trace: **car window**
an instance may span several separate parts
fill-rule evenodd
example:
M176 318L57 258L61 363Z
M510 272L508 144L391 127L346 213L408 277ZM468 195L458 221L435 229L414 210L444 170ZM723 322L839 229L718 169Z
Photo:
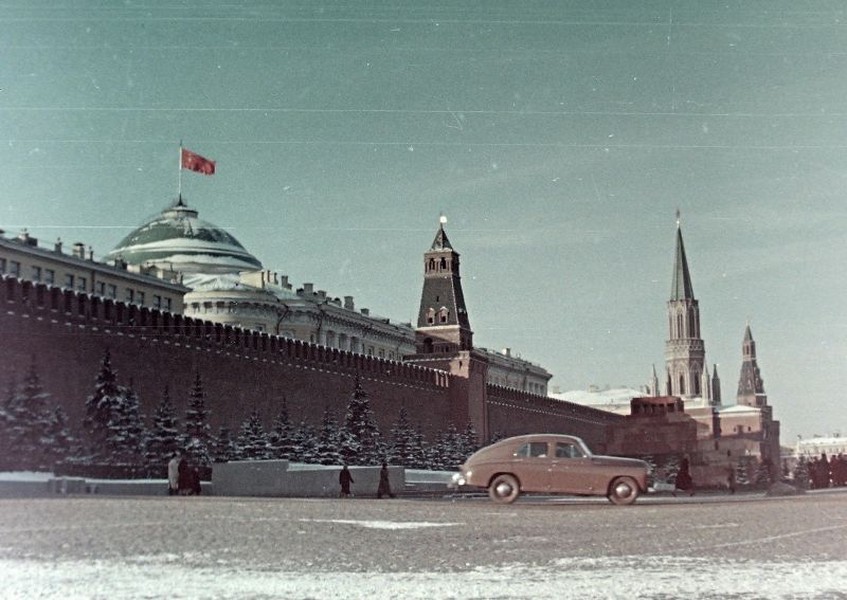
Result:
M517 457L535 457L539 458L547 456L547 442L532 442L521 445L513 455Z
M572 443L557 442L556 445L556 458L579 458L583 456L582 450L576 445Z

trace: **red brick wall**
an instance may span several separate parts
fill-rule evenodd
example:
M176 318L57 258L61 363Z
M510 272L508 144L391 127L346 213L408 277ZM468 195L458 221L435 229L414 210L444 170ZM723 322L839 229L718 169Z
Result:
M449 377L441 372L208 323L106 301L91 302L87 297L7 279L0 281L0 393L5 394L10 381L21 382L33 359L44 387L77 424L83 416L85 398L92 392L101 361L107 348L122 385L131 379L140 396L143 413L152 414L166 384L179 415L184 412L196 371L200 372L214 429L223 424L236 428L254 407L260 410L268 426L278 410L278 404L285 396L292 421L306 419L317 425L327 404L342 419L358 373L384 434L397 419L400 406L406 406L413 423L420 423L428 433L445 428L450 416Z
M442 371L365 356L146 309L5 277L0 280L0 394L5 394L11 380L20 383L33 360L46 391L67 410L73 424L81 422L86 396L91 395L104 353L108 348L120 384L132 383L140 397L143 413L151 415L167 384L178 415L183 415L196 372L201 374L213 429L223 424L236 429L253 408L259 409L268 427L285 396L291 420L318 424L327 405L341 420L359 374L383 433L387 434L397 418L400 407L405 406L413 423L421 425L428 436L444 428L459 415L468 416L467 382ZM531 432L558 432L579 435L596 451L603 451L606 426L623 418L618 415L496 386L487 386L489 432L510 435ZM467 423L454 422L460 430Z
M565 433L581 437L595 453L605 452L607 429L610 425L624 421L625 417L587 407L497 386L489 385L487 390L489 427L492 435L504 435L509 436L527 433Z

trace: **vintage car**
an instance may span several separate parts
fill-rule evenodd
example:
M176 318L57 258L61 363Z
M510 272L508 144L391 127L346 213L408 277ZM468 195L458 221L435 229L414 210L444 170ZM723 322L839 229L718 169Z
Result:
M640 494L647 490L648 464L641 460L618 457L594 455L579 437L554 434L530 434L501 440L478 451L468 458L453 477L454 487L471 486L487 489L491 500L502 503L513 503L522 492L558 494L606 496L612 503L622 505L632 504Z

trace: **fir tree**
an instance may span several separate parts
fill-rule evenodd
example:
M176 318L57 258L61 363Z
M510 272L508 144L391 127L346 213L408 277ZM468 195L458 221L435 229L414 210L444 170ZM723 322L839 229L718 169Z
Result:
M113 439L112 430L117 419L123 399L123 392L118 385L116 372L113 370L109 351L107 350L101 362L101 366L96 379L94 393L87 398L85 405L86 412L83 422L83 427L87 449L85 462L94 462L111 459L111 450L110 443Z
M344 426L345 435L342 441L342 457L349 464L362 465L375 464L379 461L380 441L380 436L369 401L368 395L364 390L357 376L353 394L348 404Z
M318 462L316 442L317 436L314 428L305 421L301 422L294 434L294 448L291 460L295 462L299 462L316 464Z
M146 457L149 464L166 464L180 449L180 442L179 427L175 409L170 399L169 390L166 385L161 400L155 409L152 419L152 424L146 446Z
M259 411L254 409L249 416L242 424L239 436L236 444L238 448L242 460L264 460L270 458L270 451L267 434L266 435Z
M336 465L342 462L341 455L339 451L340 445L340 433L334 417L328 406L324 410L320 432L317 440L316 453L317 463L325 465Z
M457 451L457 456L461 458L462 463L475 452L479 449L478 439L476 431L472 423L468 422L463 432L459 435L457 440L458 444Z
M415 466L418 461L418 457L416 454L416 432L409 420L408 413L405 407L401 407L398 416L397 420L390 432L391 440L387 454L387 460L390 465L402 465L411 468Z
M463 434L457 431L456 427L451 423L446 432L442 433L439 439L438 451L439 455L436 460L440 470L456 470L464 461L466 457L465 452L465 440Z
M21 390L13 395L5 408L9 418L7 427L12 447L13 462L21 469L38 470L50 469L53 465L50 457L52 450L47 446L50 442L49 433L52 417L52 411L48 405L49 394L44 391L33 362L28 371Z
M76 442L70 430L67 416L61 406L57 406L52 412L49 425L47 432L47 441L46 445L50 462L54 465L73 455Z
M269 441L272 458L281 459L291 459L294 452L294 429L290 421L286 400L283 398L280 411L273 421L272 427L269 437Z
M12 407L15 401L16 389L16 383L12 378L8 383L6 394L0 406L0 469L7 469L13 467L13 454L12 431L14 420L12 413Z
M212 454L214 463L223 463L236 460L241 460L242 456L232 436L231 430L227 427L221 426L217 436Z
M138 396L131 381L129 385L125 387L119 386L121 402L117 406L112 418L110 425L109 445L111 449L111 460L118 463L127 464L141 464L147 435L140 412L140 404Z
M208 422L209 413L205 403L205 395L200 375L197 371L194 384L191 391L184 421L183 450L189 463L198 466L207 466L211 464L210 448L213 443L210 426Z

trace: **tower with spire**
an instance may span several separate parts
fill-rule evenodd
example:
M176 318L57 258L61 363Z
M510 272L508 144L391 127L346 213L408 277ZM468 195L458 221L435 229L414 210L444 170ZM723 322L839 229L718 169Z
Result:
M416 355L405 357L405 361L448 372L456 377L450 387L451 407L451 421L459 428L471 423L482 440L489 436L487 412L487 381L489 361L484 353L473 348L473 338L461 283L459 253L454 250L444 229L446 218L442 215L439 220L439 227L430 249L424 253L424 278L416 331Z
M713 396L705 360L705 346L700 333L699 305L694 293L682 237L679 211L677 211L677 221L676 250L670 299L667 304L669 334L665 347L666 370L666 394L687 399L699 397L712 401Z
M742 346L742 362L737 395L737 404L755 407L762 407L767 405L767 397L765 393L763 381L757 361L755 341L753 339L749 322L746 326Z
M424 255L424 280L417 325L417 350L418 354L447 353L457 351L470 351L473 346L471 330L461 282L459 253L454 250L444 230L445 218L441 216L437 233L431 247Z

